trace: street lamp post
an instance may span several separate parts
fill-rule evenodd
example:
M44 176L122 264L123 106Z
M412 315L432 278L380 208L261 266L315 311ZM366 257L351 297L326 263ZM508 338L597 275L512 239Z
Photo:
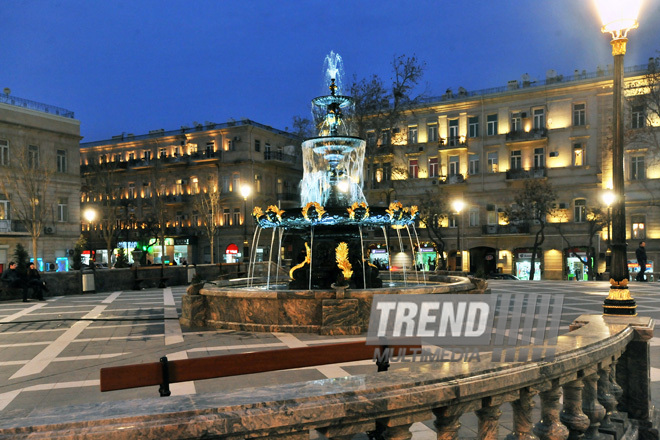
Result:
M602 194L602 198L607 207L607 240L606 263L606 270L609 274L611 271L611 264L612 252L611 248L612 228L612 213L611 208L615 198L615 196L612 190L608 189Z
M611 34L612 53L614 60L613 91L613 107L612 130L613 134L612 157L612 174L614 199L612 205L612 237L611 241L612 257L609 294L604 303L603 307L605 315L636 315L636 303L629 293L628 286L625 207L625 199L623 169L623 103L624 59L626 48L628 30L638 28L637 17L642 0L615 1L611 0L596 0L597 5L603 25L602 32Z
M89 230L88 238L88 249L90 254L89 257L89 265L92 270L92 274L86 273L88 274L83 273L83 269L81 266L81 293L95 293L95 265L92 259L92 249L91 245L92 231L92 227L97 215L96 211L91 208L87 208L83 213L83 218L87 221Z
M462 270L462 255L460 239L461 239L460 231L461 219L461 212L464 206L463 200L455 200L452 204L455 211L457 215L456 221L457 227L457 247L456 262L456 266L457 270Z
M243 255L243 260L247 263L249 260L249 251L247 229L247 221L248 217L247 204L247 200L250 195L252 190L250 186L246 184L243 184L240 189L241 194L244 200L244 211L243 224L244 228Z

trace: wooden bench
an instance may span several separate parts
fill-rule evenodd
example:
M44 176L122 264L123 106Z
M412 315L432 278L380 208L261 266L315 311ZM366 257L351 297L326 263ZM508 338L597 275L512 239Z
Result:
M102 392L141 387L160 385L159 392L161 396L170 396L169 384L174 383L264 372L373 359L375 350L380 348L380 354L387 348L394 351L395 355L411 355L421 353L421 345L396 345L388 346L368 345L363 340L354 342L321 345L309 347L273 350L169 361L164 357L160 358L160 362L101 368L100 373L100 388ZM378 371L386 371L390 364L386 359L385 362L377 362Z

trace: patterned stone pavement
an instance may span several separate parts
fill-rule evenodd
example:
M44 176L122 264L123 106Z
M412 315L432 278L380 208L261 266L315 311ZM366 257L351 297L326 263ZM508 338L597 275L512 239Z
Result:
M75 404L158 396L157 387L101 393L99 389L99 371L100 367L156 361L165 354L170 360L291 347L297 347L352 340L354 337L332 337L306 334L254 333L231 331L193 332L182 330L177 319L185 287L54 297L45 302L0 302L0 421L25 416L35 409ZM372 361L353 363L176 384L171 385L172 394L207 393L272 384L288 383L376 372ZM602 302L607 294L607 282L533 282L496 280L489 282L494 293L545 293L566 295L560 333L567 331L568 324L579 315L586 313L600 313ZM638 314L660 319L660 283L632 283L631 290L638 304ZM659 338L654 338L651 359L654 403L660 402L660 357L655 346L660 345ZM462 420L461 438L476 436L476 416L467 414ZM412 427L415 440L436 438L429 426L419 423ZM506 404L501 421L500 437L510 433L510 410Z

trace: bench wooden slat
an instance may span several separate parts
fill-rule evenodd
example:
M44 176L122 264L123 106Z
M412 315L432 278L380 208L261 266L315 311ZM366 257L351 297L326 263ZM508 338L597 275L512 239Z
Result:
M272 371L372 359L377 346L365 345L364 341L286 349L270 350L257 352L215 356L193 359L168 361L169 383L174 383ZM100 372L101 391L109 391L139 387L159 385L163 382L162 371L162 363L139 364L102 368ZM400 348L411 354L411 349L420 349L421 345L398 345L392 347L398 355Z

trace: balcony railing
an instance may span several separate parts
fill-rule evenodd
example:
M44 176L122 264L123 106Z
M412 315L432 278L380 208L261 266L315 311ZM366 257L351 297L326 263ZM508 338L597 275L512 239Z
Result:
M349 439L356 435L373 438L406 439L413 437L411 426L420 421L435 431L434 438L453 439L467 416L481 439L498 439L500 425L506 425L513 431L512 438L562 439L571 438L601 438L603 432L614 438L656 438L650 386L650 341L653 335L654 321L647 317L583 315L570 325L571 331L558 337L554 359L493 363L490 358L467 362L421 361L422 354L399 370L261 387L256 389L238 389L216 393L160 398L157 402L153 399L105 402L101 411L90 411L90 405L52 408L46 411L0 421L0 438L25 438L37 434L45 438L73 437L126 439L162 437L164 431L170 439L207 438L253 438L308 439L311 435L332 439ZM538 395L540 402L540 414L534 410L533 398ZM503 414L504 404L510 404L512 412Z
M508 224L510 225L482 225L482 233L485 235L510 234L527 234L530 232L530 228L528 224L524 224L518 225Z
M438 143L441 150L447 149L464 148L468 148L468 143L466 137L453 136L446 138L441 138Z
M506 171L506 180L514 180L536 178L543 178L547 176L546 168L534 168L530 170L518 169L510 169Z
M74 118L74 112L63 108L41 103L7 94L0 94L0 103L2 103L38 111L72 119Z
M295 164L296 162L296 156L286 154L280 151L264 151L264 160L275 160L287 162Z
M542 139L547 138L548 130L545 128L536 128L527 132L522 130L508 132L506 135L506 141L515 142L521 142L534 140L538 140Z
M453 175L446 176L445 180L440 180L439 182L443 184L453 184L464 183L466 179L464 175L462 174L451 174Z

